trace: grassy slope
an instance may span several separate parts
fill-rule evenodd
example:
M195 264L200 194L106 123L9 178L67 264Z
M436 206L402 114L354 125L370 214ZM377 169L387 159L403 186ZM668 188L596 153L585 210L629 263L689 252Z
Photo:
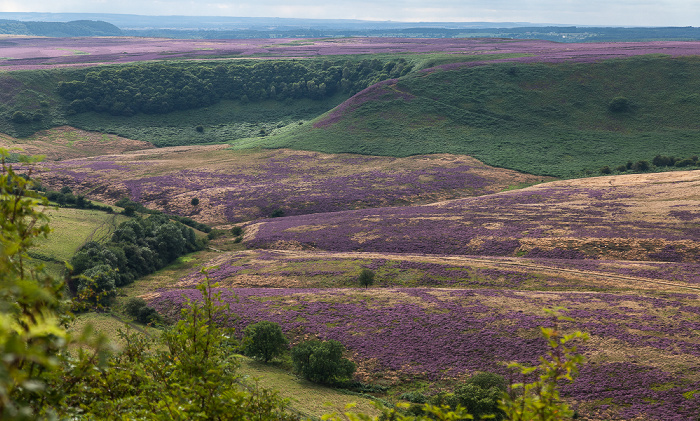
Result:
M111 215L101 211L66 208L59 208L46 211L50 218L50 226L54 232L45 239L40 239L37 244L30 252L31 256L47 263L49 271L56 275L62 275L64 267L63 262L68 261L81 246L90 240L99 241L108 237L120 223L129 218L115 214Z
M283 132L290 126L294 126L312 119L345 100L347 96L338 95L334 97L319 101L305 99L281 102L271 100L253 103L243 104L239 101L224 101L206 108L151 115L141 114L129 117L90 112L67 116L67 122L71 125L86 130L115 133L128 138L151 142L157 146L166 146L211 143L219 143L241 138L246 138L263 135L261 129L266 134ZM200 125L205 129L202 133L195 129Z
M696 117L700 104L700 57L676 58L642 57L589 64L504 64L411 74L394 86L379 87L385 91L372 95L375 99L347 109L340 121L318 128L310 124L278 136L246 142L244 146L285 147L334 153L345 152L397 156L445 152L471 155L490 165L515 169L530 173L569 177L607 165L613 167L631 160L650 160L657 154L688 156L700 153L700 132ZM608 103L616 96L628 97L632 107L628 112L614 113L608 110ZM396 90L416 96L407 100L396 94Z

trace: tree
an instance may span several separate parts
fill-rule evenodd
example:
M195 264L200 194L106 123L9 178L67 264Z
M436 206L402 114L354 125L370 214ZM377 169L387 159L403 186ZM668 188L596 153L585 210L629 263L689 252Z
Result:
M365 268L363 268L358 277L358 281L360 285L365 287L366 288L367 288L375 283L374 282L375 275L373 271L369 269Z
M191 199L191 205L194 206L198 206L199 204L199 199L195 197Z
M333 340L326 341L310 340L301 343L292 348L292 359L295 371L302 375L305 378L311 381L324 384L333 384L350 378L355 371L356 365L351 361L341 356L345 348L340 342Z
M35 191L30 168L25 177L20 177L6 161L10 154L7 150L0 148L0 418L8 420L33 418L32 406L33 400L25 391L41 392L46 390L42 374L58 368L57 352L65 343L68 335L61 325L60 315L63 309L60 298L63 290L63 284L44 274L40 267L30 269L27 265L27 252L38 237L45 236L49 233L48 218L40 208L48 206L48 200ZM30 165L35 161L21 156L20 162Z
M284 335L279 324L268 321L262 321L255 324L249 325L244 329L243 346L243 350L244 354L267 363L273 358L281 354L287 349L289 344L288 340Z
M506 390L506 383L504 378L498 374L483 372L474 375L467 379L464 384L456 388L454 393L445 402L454 409L460 406L464 408L477 420L489 418L498 421L503 419L504 413L498 406Z

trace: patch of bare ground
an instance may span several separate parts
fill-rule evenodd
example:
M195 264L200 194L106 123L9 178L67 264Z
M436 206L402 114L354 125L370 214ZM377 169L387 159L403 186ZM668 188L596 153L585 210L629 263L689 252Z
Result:
M108 154L119 154L136 150L150 149L154 147L150 142L135 140L113 135L86 131L67 126L62 126L38 132L28 138L18 139L0 133L0 147L17 149L18 152L27 155L44 155L46 160L53 161L98 156Z

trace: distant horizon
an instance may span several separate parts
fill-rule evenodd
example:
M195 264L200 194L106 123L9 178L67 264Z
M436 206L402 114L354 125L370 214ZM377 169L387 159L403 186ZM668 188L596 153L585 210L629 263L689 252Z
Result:
M10 19L9 15L19 15L13 18L20 21L28 21L33 20L21 15L31 15L39 21L51 22L55 20L48 20L51 16L90 15L97 17L114 16L154 18L190 19L195 20L203 19L208 20L270 20L312 22L327 22L352 23L359 24L366 23L389 24L401 26L415 24L420 26L433 24L440 25L447 25L451 24L460 26L487 27L500 27L504 28L517 27L546 27L550 26L557 27L598 27L621 28L634 28L691 27L699 27L692 25L635 25L613 24L590 24L551 22L510 21L464 20L446 20L442 21L416 20L372 19L340 18L323 18L317 17L309 18L274 16L238 16L204 15L161 14L123 13L93 12L37 12L31 11L7 12L0 10L0 19ZM64 22L70 19L64 18L54 22Z
M255 18L288 19L311 19L403 23L498 23L502 22L527 23L538 26L661 27L684 27L700 25L700 3L695 0L590 0L586 2L563 2L552 0L535 0L524 2L520 0L432 0L428 3L421 0L341 0L331 3L319 0L259 0L252 2L225 0L123 0L119 2L74 0L4 0L0 9L2 13L113 14L158 17Z

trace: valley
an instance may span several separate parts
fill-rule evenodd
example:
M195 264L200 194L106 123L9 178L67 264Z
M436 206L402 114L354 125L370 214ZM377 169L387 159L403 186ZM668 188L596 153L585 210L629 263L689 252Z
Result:
M112 206L118 214L62 207L48 210L54 232L29 253L58 273L83 244L137 236L134 221L171 217L207 225L208 232L193 233L190 243L207 244L116 288L107 309L120 320L90 311L78 316L78 325L89 319L112 334L124 322L139 324L124 312L129 300L140 297L168 323L176 322L188 300L202 300L199 284L216 281L238 339L248 325L264 320L278 323L293 345L309 338L340 341L357 368L353 379L368 391L349 395L290 377L290 356L280 357L270 366L243 359L241 372L260 377L260 385L287 390L295 412L319 418L326 410L310 401L328 398L337 410L357 396L362 411L372 413L368 402L405 403L407 393L451 392L476 372L510 375L506 363L536 364L548 347L539 330L556 324L542 309L565 307L571 321L558 322L564 332L586 331L591 339L578 345L586 360L577 378L560 389L581 420L691 420L700 413L700 161L698 41L564 44L541 41L365 38L294 40L41 39L14 37L0 64L0 147L8 149L8 162L22 154L46 156L32 171L44 189L69 192ZM157 72L168 75L168 81L130 102L129 92ZM373 285L361 286L357 278L364 269L373 272ZM71 98L60 95L58 86L71 86ZM171 100L166 108L147 108ZM130 232L118 224L131 220Z

